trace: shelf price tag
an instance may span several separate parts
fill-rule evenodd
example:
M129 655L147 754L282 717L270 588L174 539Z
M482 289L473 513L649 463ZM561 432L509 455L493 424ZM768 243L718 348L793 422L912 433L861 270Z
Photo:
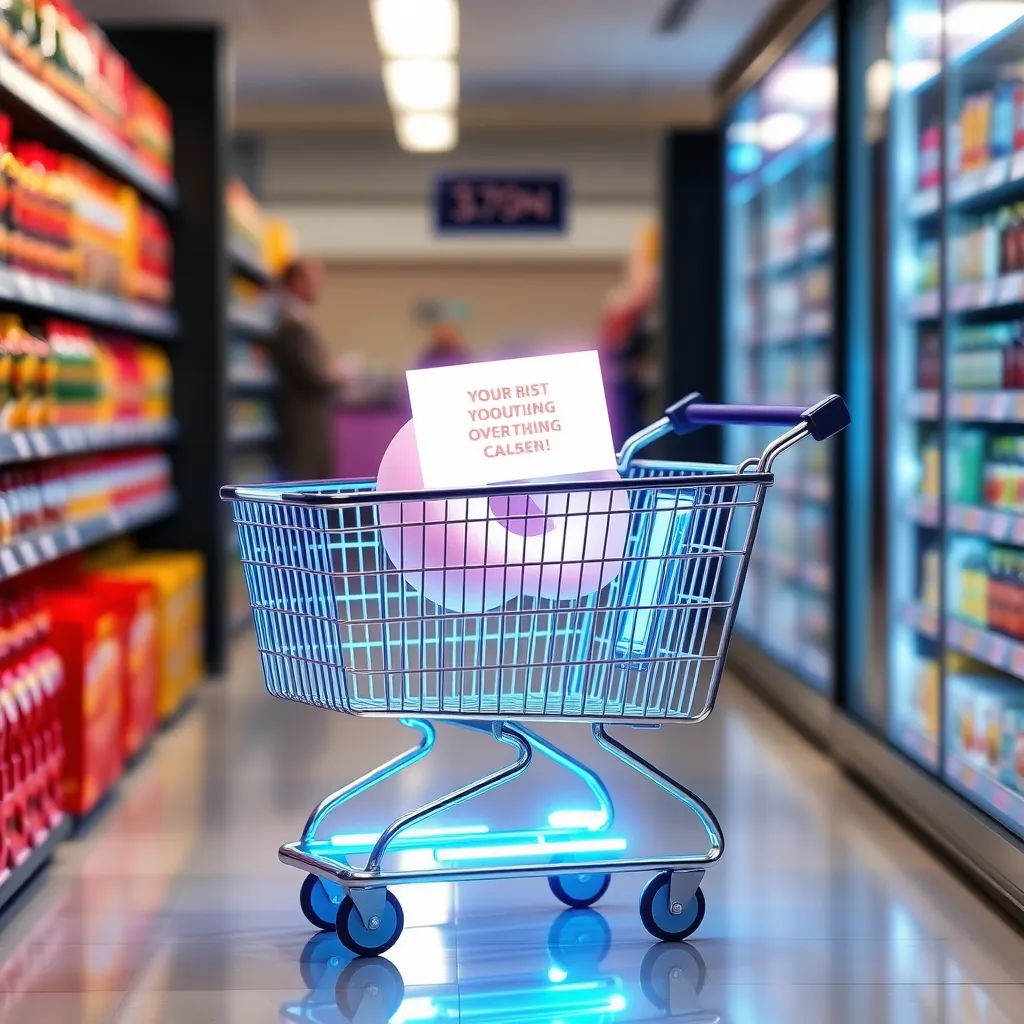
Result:
M1003 541L1007 540L1011 532L1011 528L1014 524L1014 520L1009 514L1000 512L994 512L989 514L989 518L987 532L992 539L999 541Z
M1006 663L1008 659L1009 649L1009 643L1005 639L993 634L988 634L985 653L988 661L996 667L1003 667Z
M1010 157L1001 157L991 161L983 173L983 187L985 191L996 189L1007 181L1009 173Z
M6 575L11 575L20 572L20 566L13 552L10 548L5 546L0 551L0 567L2 567Z
M1015 644L1011 650L1010 667L1013 674L1020 678L1024 678L1024 645Z
M1024 177L1024 150L1020 150L1013 155L1010 166L1009 176L1011 180L1017 180Z

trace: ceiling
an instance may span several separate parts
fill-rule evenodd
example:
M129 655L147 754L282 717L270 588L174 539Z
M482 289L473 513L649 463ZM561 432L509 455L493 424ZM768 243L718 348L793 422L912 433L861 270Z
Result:
M461 118L468 123L640 122L707 118L710 114L710 83L774 5L773 0L700 0L678 34L658 35L653 27L668 0L461 0ZM371 123L388 119L367 0L127 0L81 0L80 8L100 22L222 21L228 30L235 69L235 118L243 126L321 123Z

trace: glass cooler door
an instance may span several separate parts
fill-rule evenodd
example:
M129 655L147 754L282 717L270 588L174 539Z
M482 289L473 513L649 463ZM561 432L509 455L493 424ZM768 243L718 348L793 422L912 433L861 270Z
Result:
M825 14L732 110L727 129L727 205L726 384L728 401L807 405L831 392L834 360L832 337L832 199L836 87L834 20ZM805 445L785 454L777 464L777 484L766 503L737 625L751 639L802 679L823 691L832 688L832 566L830 445ZM729 461L738 462L759 452L778 431L735 427L727 437Z
M943 769L948 782L1019 833L1024 834L1024 479L1024 13L1024 2L949 2L945 17L945 124L940 127L931 114L920 162L930 166L934 134L941 131L946 149L948 215L945 221L947 310L941 349L944 359L946 425L943 436L944 551L927 554L941 568L927 567L928 581L942 571L945 597L944 722ZM932 13L911 26L923 40L937 40L943 23ZM922 628L933 631L932 619L925 617ZM924 504L918 516L931 514Z

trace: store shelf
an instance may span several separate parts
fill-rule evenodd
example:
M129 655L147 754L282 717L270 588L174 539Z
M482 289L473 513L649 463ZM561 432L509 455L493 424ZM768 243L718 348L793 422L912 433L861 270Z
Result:
M272 334L276 325L276 313L271 303L252 304L244 304L235 302L229 308L229 325L235 330L256 337L266 337Z
M797 498L816 503L827 502L831 500L831 483L828 477L818 474L809 474L800 476L787 476L780 479L776 478L775 486L784 495L791 498Z
M910 724L897 722L895 729L894 741L899 748L919 762L931 766L936 766L938 762L939 750L937 739L922 732Z
M277 386L278 381L274 375L267 373L253 373L248 371L236 372L229 373L228 382L230 387L235 390L253 393L263 393L272 392Z
M912 315L919 320L932 320L938 317L941 305L939 291L930 291L916 295L912 301L911 306Z
M832 247L832 231L828 228L819 228L807 233L801 247L770 260L761 265L752 265L748 272L748 276L782 276L801 269L806 262L818 259L829 254Z
M804 585L821 594L828 594L831 590L831 572L828 564L811 561L802 561L795 555L775 551L770 548L760 548L755 547L752 560L790 583Z
M969 314L981 319L990 314L1002 315L1015 311L1024 304L1024 271L1016 271L989 280L964 282L953 285L949 298L949 308L952 313ZM931 291L919 294L913 299L912 312L917 320L935 320L940 314L940 297L938 292Z
M0 581L12 578L45 564L53 562L66 555L116 537L158 520L170 514L177 506L177 496L170 493L153 499L149 499L77 522L41 529L0 547Z
M160 338L169 338L176 335L178 328L178 317L173 310L94 292L34 275L0 264L0 300L72 317L101 325Z
M946 638L948 646L998 670L1024 679L1024 643L953 616L948 616L946 622ZM919 605L910 605L904 611L904 622L923 636L935 639L939 636L939 617L935 610Z
M40 460L62 456L162 444L172 441L178 432L175 421L143 421L139 422L118 422L62 426L0 433L0 466L16 463Z
M113 172L141 190L149 197L167 207L177 205L177 191L173 182L166 181L151 172L141 164L129 147L109 133L100 125L6 55L0 53L0 104L6 107L19 104L37 118L49 123L69 140Z
M976 768L955 754L949 753L946 756L946 774L952 782L1013 823L1018 828L1024 827L1024 796L991 776L988 772Z
M234 269L250 279L262 284L268 284L270 280L270 272L263 264L258 255L250 249L246 243L237 238L231 238L228 245L228 252Z
M246 446L252 446L269 443L276 439L278 432L275 424L238 424L230 428L228 436L230 444L237 447Z
M57 846L70 836L72 828L72 820L68 815L64 815L61 821L51 829L40 845L32 849L24 862L13 870L11 874L0 886L0 911L13 900L52 858Z
M988 391L958 391L947 396L947 414L952 418L977 422L1006 423L1024 423L1024 391L992 390ZM908 408L911 415L919 419L938 419L940 407L940 396L938 391L923 390L912 393L908 402Z
M1024 546L1024 514L993 508L951 502L947 507L947 527L958 532L983 537L999 543ZM908 505L908 515L922 525L933 527L939 525L939 504L935 498L915 498Z

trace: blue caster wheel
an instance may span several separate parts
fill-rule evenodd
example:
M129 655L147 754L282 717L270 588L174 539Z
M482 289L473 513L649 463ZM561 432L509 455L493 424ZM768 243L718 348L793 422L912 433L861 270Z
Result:
M363 1024L387 1024L400 1008L404 999L404 982L397 968L387 960L374 958L352 960L342 971L337 981L335 999L338 1010L347 1021L359 1021Z
M666 871L657 875L648 882L641 895L639 909L642 922L651 935L665 941L680 941L694 933L702 922L706 909L705 899L702 890L698 888L686 907L673 914L669 904L670 873Z
M610 882L610 874L589 873L552 875L548 877L548 884L553 894L563 903L572 909L583 909L589 907L598 901L608 889Z
M336 927L338 936L344 946L359 956L370 957L378 956L391 948L399 938L404 926L404 914L398 900L392 892L387 891L384 906L379 918L372 918L368 927L363 921L351 897L345 896L337 910Z
M300 892L300 906L305 917L312 925L322 931L333 931L340 903L341 889L337 890L339 896L338 900L333 899L327 884L314 874L309 874L303 882Z
M547 942L549 954L553 962L570 976L593 973L611 948L611 929L600 912L586 909L565 910L555 918L549 930Z

